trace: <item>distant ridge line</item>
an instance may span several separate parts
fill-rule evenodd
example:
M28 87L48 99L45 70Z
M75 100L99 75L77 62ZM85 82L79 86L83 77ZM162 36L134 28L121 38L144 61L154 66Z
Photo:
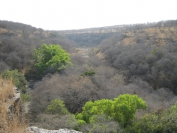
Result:
M90 28L80 29L66 30L56 31L60 34L87 34L92 33L96 34L105 33L113 33L120 32L122 28L123 30L124 28L125 27L129 25L116 25L114 26L108 26L102 27Z

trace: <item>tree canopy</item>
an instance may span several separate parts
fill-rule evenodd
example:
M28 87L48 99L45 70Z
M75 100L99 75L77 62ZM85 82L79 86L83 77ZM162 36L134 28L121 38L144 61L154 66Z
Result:
M82 109L82 112L76 115L76 118L80 120L84 120L87 123L92 123L92 121L95 116L96 115L105 114L117 121L118 123L124 127L128 125L130 121L131 120L135 118L135 116L136 110L141 109L145 109L147 106L144 100L137 96L137 95L123 94L125 95L121 95L113 100L104 99L93 102L90 101L86 103Z
M35 66L37 69L39 73L41 73L45 71L46 70L52 72L56 72L54 71L60 70L66 67L67 64L71 64L69 55L60 45L56 44L52 44L48 45L44 44L39 48L34 50L33 52L33 56L35 60L36 61Z

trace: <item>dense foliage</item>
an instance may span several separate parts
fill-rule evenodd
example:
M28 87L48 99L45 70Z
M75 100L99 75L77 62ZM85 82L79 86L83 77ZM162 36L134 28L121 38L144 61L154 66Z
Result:
M141 118L138 120L133 122L133 123L130 127L125 130L126 133L159 133L175 133L177 130L177 102L176 104L167 109L163 108L159 109L156 111L145 115Z
M168 88L177 94L177 89L176 91L177 86L176 82L177 78L177 43L176 39L177 33L176 27L167 28L161 27L155 28L147 28L136 30L132 32L124 33L124 35L118 34L120 35L115 36L104 41L100 46L101 52L103 53L108 64L113 67L120 71L126 78L127 83L130 83L132 77L136 78L140 78L145 81L149 83L155 90L163 87Z
M121 125L124 127L126 127L130 122L130 121L134 119L135 117L136 110L141 109L145 109L147 106L145 102L141 98L136 95L124 94L125 95L121 95L113 100L104 99L92 102L90 101L85 104L82 109L82 112L78 114L77 114L76 118L80 119L78 120L83 120L87 123L92 123L94 120L95 115L98 115L105 114L116 121Z
M54 71L60 70L66 67L67 64L71 64L69 54L59 45L55 44L51 44L49 45L43 44L41 47L33 51L33 56L35 60L36 64L35 62L35 67L36 67L39 73L40 74L45 71L52 72L56 72Z

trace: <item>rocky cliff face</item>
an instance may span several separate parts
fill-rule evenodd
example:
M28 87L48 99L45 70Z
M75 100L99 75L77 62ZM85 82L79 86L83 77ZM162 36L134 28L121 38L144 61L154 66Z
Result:
M14 95L12 99L11 98L11 103L8 108L8 113L15 114L23 113L21 111L21 104L20 97L20 93L15 86L14 88L13 86Z
M21 108L20 94L16 87L15 88L11 81L7 81L0 78L0 133L17 133L21 132L21 133L25 132L26 126L25 127L25 122L23 121L23 117L22 113Z

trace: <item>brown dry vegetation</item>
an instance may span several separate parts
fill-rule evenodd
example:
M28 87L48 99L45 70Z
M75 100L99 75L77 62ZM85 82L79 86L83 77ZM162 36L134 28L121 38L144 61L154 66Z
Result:
M0 78L0 119L0 133L24 133L26 128L26 122L25 124L22 118L22 117L17 116L19 115L20 105L16 106L16 110L17 110L14 115L8 108L11 104L12 106L12 99L14 95L14 91L13 88L14 86L11 81L7 81Z
M152 28L146 28L139 30L134 30L132 33L131 31L127 32L124 33L125 38L122 40L123 44L127 45L131 44L135 44L139 41L146 40L146 42L149 42L150 40L154 40L153 41L152 45L156 45L156 44L160 45L164 45L170 41L174 42L177 41L177 32L176 27L154 27Z
M75 124L67 126L70 120L74 122L74 118L70 115L64 116L47 114L45 111L48 105L55 99L59 99L63 100L66 107L70 113L74 114L82 111L82 108L87 101L93 101L103 99L111 99L115 98L121 94L136 94L147 102L148 108L142 112L138 111L136 114L136 118L140 118L146 113L153 112L160 116L161 112L167 109L177 101L177 45L177 21L164 22L149 24L131 25L120 28L120 30L114 33L105 33L99 34L95 33L81 34L75 34L59 35L57 31L51 32L26 26L23 28L21 24L15 28L15 23L0 22L0 33L5 32L0 35L1 39L0 40L0 72L6 69L17 69L25 74L30 79L34 80L30 88L33 88L28 92L31 96L31 101L29 107L29 122L42 128L52 129L67 128L74 128ZM59 44L71 54L71 60L74 65L54 74L50 74L47 70L45 76L37 78L36 72L33 67L34 63L31 57L31 50L38 47L43 43L50 44ZM0 118L2 117L0 128L0 133L3 132L19 132L19 129L25 129L25 126L20 123L16 116L10 121L7 119L8 115L4 103L8 103L13 96L12 90L13 86L9 81L2 81L0 92L0 98L1 102L0 111ZM75 50L75 45L84 47ZM89 130L92 128L88 124L85 128ZM109 126L107 121L103 124ZM89 73L94 72L94 74L89 76ZM5 89L1 88L6 84ZM98 132L103 132L100 128ZM101 44L96 48L95 48L98 44ZM97 127L101 127L98 123ZM13 31L13 34L8 31ZM7 29L7 31L3 30L1 29Z
M39 45L46 44L60 44L64 49L68 51L72 51L71 43L69 41L66 37L56 34L58 33L47 31L43 31L45 30L35 28L31 26L18 23L16 23L5 21L0 21L0 73L7 69L19 69L17 70L22 71L26 74L28 71L33 65L31 54L32 50L37 48L41 46Z

